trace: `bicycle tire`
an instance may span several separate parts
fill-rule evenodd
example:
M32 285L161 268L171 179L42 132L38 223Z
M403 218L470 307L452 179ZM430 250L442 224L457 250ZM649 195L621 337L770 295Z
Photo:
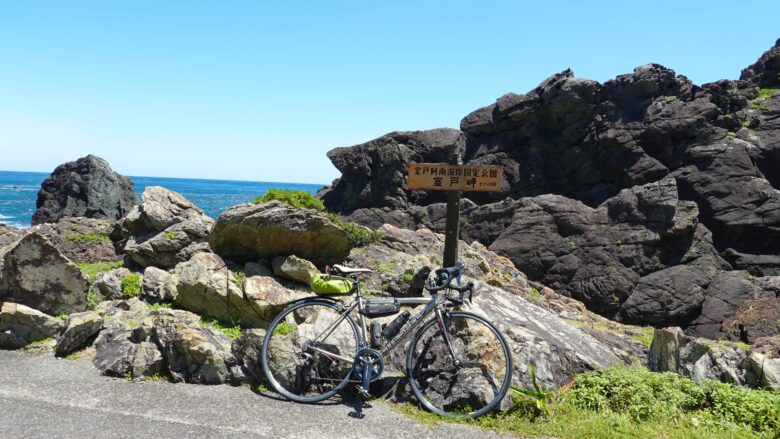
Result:
M413 393L423 406L434 413L448 417L479 417L497 407L507 395L512 379L512 362L511 351L503 336L494 325L482 317L472 313L456 311L442 316L452 344L462 363L459 367L454 365L443 335L435 318L427 322L415 333L407 352L407 377ZM503 354L503 358L495 357Z
M293 305L281 312L269 325L263 342L261 354L262 371L267 381L276 392L288 399L302 403L312 403L324 400L332 396L348 383L352 369L351 363L336 367L337 362L315 352L304 353L305 342L312 340L311 334L320 334L314 330L324 330L329 322L340 316L340 306L336 303L324 300L307 300ZM334 332L316 345L348 358L354 358L360 345L360 339L355 321L348 314L343 321L338 324ZM310 392L312 383L316 383L321 393ZM298 360L291 364L285 364L285 360ZM306 308L321 307L318 311ZM352 336L347 335L347 331L352 331ZM307 354L310 358L304 359Z

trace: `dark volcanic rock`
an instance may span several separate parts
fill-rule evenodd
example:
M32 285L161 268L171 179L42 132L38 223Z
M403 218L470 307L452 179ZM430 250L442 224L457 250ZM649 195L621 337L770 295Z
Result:
M31 231L14 243L0 250L0 299L26 305L51 315L83 311L87 310L86 292L89 282L87 277L69 260L63 256L46 238L35 231Z
M106 161L92 154L74 161L58 166L51 175L43 183L36 202L37 211L33 214L32 223L37 224L57 221L66 217L84 217L117 220L127 213L137 202L133 184L129 179L114 172Z
M449 149L463 149L463 134L453 129L433 129L435 130L408 132L394 132L366 143L347 148L337 148L328 152L328 157L343 176L321 197L331 210L347 212L363 207L389 207L394 209L403 208L407 205L407 199L417 204L426 204L433 200L440 201L444 199L441 193L405 190L407 166L407 162L440 162L447 161Z
M45 237L66 257L75 263L118 262L122 261L122 256L117 251L109 236L113 227L113 222L106 220L80 217L78 218L63 218L55 223L47 223L36 226L36 230Z
M699 86L670 69L651 63L603 84L575 77L570 69L554 75L524 95L509 93L464 117L460 126L465 143L463 158L466 163L504 165L504 193L465 193L461 208L461 237L479 241L511 259L533 279L545 282L580 300L604 315L628 321L661 325L695 325L697 332L718 333L722 321L732 317L742 300L737 292L727 293L730 307L712 306L724 297L707 295L710 281L719 270L743 269L756 276L780 275L780 91L780 44L773 46L736 81L724 80ZM345 175L323 198L327 208L373 228L385 223L408 228L424 227L443 232L444 210L440 192L418 194L404 190L403 166L410 160L446 161L445 145L426 144L424 157L409 158L392 134L349 149L337 148L329 156ZM380 173L386 159L392 178Z

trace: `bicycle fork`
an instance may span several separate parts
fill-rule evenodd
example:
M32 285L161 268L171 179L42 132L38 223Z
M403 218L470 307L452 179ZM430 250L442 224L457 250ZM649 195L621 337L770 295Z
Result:
M441 310L437 307L435 310L437 324L442 334L454 364L458 368L460 365L460 361L456 352L452 344L449 333L446 326Z

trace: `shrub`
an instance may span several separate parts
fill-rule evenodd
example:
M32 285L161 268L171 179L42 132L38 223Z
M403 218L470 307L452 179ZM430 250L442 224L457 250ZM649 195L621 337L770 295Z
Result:
M202 319L201 322L202 326L208 327L222 332L230 338L234 340L238 338L241 334L242 329L240 325L236 323L228 323L213 319Z
M357 224L348 222L342 220L336 215L332 213L327 213L326 216L335 224L345 231L351 244L358 247L366 246L373 243L379 243L382 239L383 235L379 232Z
M125 298L139 297L141 290L141 279L140 275L136 274L131 274L124 277L121 282L122 293Z
M66 238L67 241L87 242L91 243L108 242L112 242L108 235L104 234L97 234L91 233L89 234L85 234L71 235Z
M309 192L298 190L279 189L271 188L263 196L259 196L254 199L253 203L267 202L273 200L277 200L297 208L313 209L320 212L324 210L324 203Z

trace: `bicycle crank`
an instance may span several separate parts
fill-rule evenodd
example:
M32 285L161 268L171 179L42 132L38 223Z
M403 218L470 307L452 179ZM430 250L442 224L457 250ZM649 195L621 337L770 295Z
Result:
M353 372L357 378L361 381L361 385L356 386L358 392L366 398L370 396L368 392L370 382L380 376L384 368L384 362L381 353L375 350L368 348L362 348L357 354L353 363Z

